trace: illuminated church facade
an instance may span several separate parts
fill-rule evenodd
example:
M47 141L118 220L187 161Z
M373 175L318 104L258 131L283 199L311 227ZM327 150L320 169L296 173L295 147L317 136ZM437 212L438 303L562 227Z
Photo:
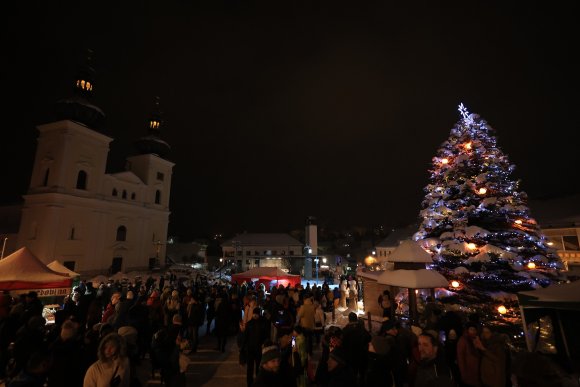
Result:
M57 121L37 126L39 134L29 189L24 198L17 245L27 247L46 264L57 259L70 269L83 274L111 274L157 267L161 257L165 257L165 248L170 210L169 205L173 164L165 158L171 148L159 138L162 122L158 106L148 122L148 134L135 142L136 154L126 158L126 170L118 173L106 174L106 168L109 146L113 139L100 131L104 117L103 112L90 102L93 89L93 69L87 65L76 78L73 97L58 101L56 111Z

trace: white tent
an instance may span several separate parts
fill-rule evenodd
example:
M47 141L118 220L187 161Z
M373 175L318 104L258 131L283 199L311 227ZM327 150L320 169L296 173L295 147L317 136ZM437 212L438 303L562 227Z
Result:
M448 280L442 275L436 271L424 269L414 270L408 270L400 269L402 270L385 271L378 277L377 281L378 283L388 285L414 289L424 289L444 287L448 287Z
M71 277L76 277L81 275L69 269L58 261L59 260L55 260L53 261L47 265L47 267L56 272L60 273L67 274Z
M431 289L448 286L448 280L442 275L436 271L425 269L411 270L400 269L396 270L386 270L378 277L377 282L381 284L399 287L408 289L409 317L416 322L418 318L416 294L415 293L415 289Z
M419 263L433 263L433 260L430 254L425 251L418 243L412 240L403 240L400 244L386 259L387 261L392 262Z

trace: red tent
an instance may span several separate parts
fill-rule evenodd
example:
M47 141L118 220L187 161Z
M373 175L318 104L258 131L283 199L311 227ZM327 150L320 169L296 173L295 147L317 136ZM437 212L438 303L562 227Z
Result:
M70 292L73 278L66 274L56 272L49 268L25 247L23 247L0 261L0 290L8 290L12 291L27 290L57 289L68 288ZM47 291L47 295L57 295L53 292ZM40 297L46 294L39 294Z
M292 287L296 287L301 281L301 277L298 275L292 275L283 271L278 267L256 267L245 272L232 275L232 280L239 284L252 281L258 284L264 283L267 289L274 285L276 286L280 285L287 286L289 283Z

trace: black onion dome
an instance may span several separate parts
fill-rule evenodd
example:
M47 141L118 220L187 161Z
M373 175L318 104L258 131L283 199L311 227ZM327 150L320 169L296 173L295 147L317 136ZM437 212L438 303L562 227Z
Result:
M171 149L169 145L159 137L163 125L162 114L159 105L159 97L156 97L154 113L153 111L148 122L148 135L142 137L135 142L135 147L140 154L155 154L164 159L169 153Z
M95 70L91 67L90 62L92 58L92 51L87 49L87 56L85 65L80 68L75 79L73 87L73 94L71 97L62 99L57 101L55 109L58 120L70 120L78 122L92 128L97 129L101 127L104 121L105 115L101 109L90 102L93 95L93 91L95 74Z

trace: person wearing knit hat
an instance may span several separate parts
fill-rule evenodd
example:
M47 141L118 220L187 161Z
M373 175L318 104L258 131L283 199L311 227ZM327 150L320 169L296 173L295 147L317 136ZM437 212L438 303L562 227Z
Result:
M262 356L260 364L261 368L262 367L267 363L271 362L273 360L279 360L280 356L280 352L278 346L272 344L272 345L265 346L262 350Z
M251 387L267 387L285 385L284 380L279 372L280 366L280 352L278 346L269 341L270 342L265 343L262 349L262 355L259 372Z

